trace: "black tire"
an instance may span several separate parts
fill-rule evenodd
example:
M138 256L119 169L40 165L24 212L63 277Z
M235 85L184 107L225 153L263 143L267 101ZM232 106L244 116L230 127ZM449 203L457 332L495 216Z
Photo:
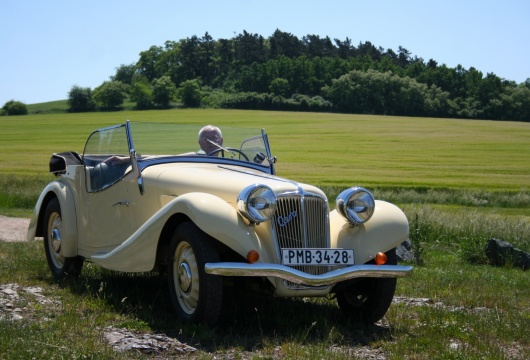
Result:
M219 256L214 244L214 240L190 221L179 225L176 229L171 241L168 257L168 281L171 300L179 319L185 323L200 323L212 326L216 324L221 312L223 293L223 283L221 277L204 273L205 264L211 262L219 262Z
M59 280L68 277L78 277L81 272L83 264L83 258L79 256L71 257L66 257L61 254L61 232L63 229L60 204L57 198L53 198L48 204L45 210L44 217L44 247L48 265L55 279Z
M341 290L336 294L338 306L347 317L353 321L366 324L372 324L383 318L391 304L395 291L397 282L397 278L364 278L353 281L351 285ZM397 258L395 248L386 253L387 257L387 265L397 265Z

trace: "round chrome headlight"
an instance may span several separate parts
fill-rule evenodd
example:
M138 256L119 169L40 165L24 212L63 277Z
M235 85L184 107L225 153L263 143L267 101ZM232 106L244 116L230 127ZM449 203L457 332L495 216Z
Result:
M371 193L366 189L358 187L354 187L344 191L340 194L338 196L336 200L336 210L349 221L354 224L361 224L366 222L372 217L375 207L375 200Z
M272 190L268 186L255 184L247 187L240 192L237 201L237 206L240 213L251 222L258 223L266 221L271 218L276 210L277 200L276 196Z

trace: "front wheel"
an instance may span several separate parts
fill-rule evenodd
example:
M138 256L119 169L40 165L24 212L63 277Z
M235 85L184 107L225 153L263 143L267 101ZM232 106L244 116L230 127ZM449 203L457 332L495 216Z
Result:
M179 319L186 323L201 323L214 326L221 312L223 286L221 277L204 273L205 264L211 262L219 262L219 257L212 238L202 231L194 224L189 221L178 226L171 241L168 262L168 280L171 299L176 312Z
M59 280L68 277L77 277L81 272L83 264L83 258L79 256L73 257L65 257L61 252L62 239L63 225L60 205L58 199L54 197L48 204L45 211L44 220L44 247L48 265L55 279Z
M351 285L337 292L336 296L339 307L347 317L356 322L369 324L374 323L383 318L391 304L395 291L397 282L397 278L364 278L357 279L351 283ZM395 249L386 252L388 265L397 265L397 258Z

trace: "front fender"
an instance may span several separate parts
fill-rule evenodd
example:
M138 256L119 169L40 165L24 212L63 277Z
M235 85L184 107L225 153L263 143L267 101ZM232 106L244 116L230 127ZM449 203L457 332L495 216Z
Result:
M61 254L67 257L72 257L77 256L77 217L74 196L68 184L65 181L57 180L48 184L42 192L39 197L34 208L26 236L27 241L33 241L35 237L44 236L44 214L49 201L55 197L58 199L61 210L62 227L61 234Z
M260 256L260 262L271 262L271 257L266 247L256 233L253 224L247 224L232 206L224 200L216 196L205 193L188 193L179 197L172 201L175 212L184 213L203 231L230 248L245 258L250 250L255 250L259 252Z
M174 214L184 214L189 218L203 231L232 249L245 258L248 251L254 249L260 253L260 261L270 262L270 257L254 230L252 226L246 225L233 207L220 198L210 194L197 192L184 194L169 201L122 244L108 253L91 256L92 261L106 268L121 271L138 272L149 271L154 268L158 243L164 226ZM166 197L164 201L170 199Z
M355 264L363 264L373 259L378 252L385 252L397 246L407 239L409 231L409 226L408 221L404 213L396 206L390 203L384 201L376 200L374 213L371 219L366 223L361 225L353 226L347 221L335 210L330 213L330 230L331 246L339 248L354 249L355 259Z

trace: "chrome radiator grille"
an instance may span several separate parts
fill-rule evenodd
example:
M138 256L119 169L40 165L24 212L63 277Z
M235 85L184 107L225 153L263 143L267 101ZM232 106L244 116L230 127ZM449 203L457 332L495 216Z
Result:
M277 207L277 212L274 219L274 226L277 243L280 250L284 248L329 248L328 221L329 214L327 201L319 197L305 194L299 195L278 196ZM312 274L321 274L328 271L328 266L294 266L297 270ZM290 287L297 286L289 283Z

